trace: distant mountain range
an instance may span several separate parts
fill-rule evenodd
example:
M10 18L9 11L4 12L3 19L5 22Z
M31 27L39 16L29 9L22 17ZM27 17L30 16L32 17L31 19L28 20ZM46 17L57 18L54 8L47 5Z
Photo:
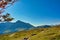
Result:
M23 22L19 20L15 22L13 23L14 22L10 22L0 23L0 34L9 33L17 32L18 31L29 30L37 28L43 28L52 27L49 25L38 26L36 27L28 23Z
M34 28L34 26L28 23L23 22L19 20L14 23L10 22L0 23L0 34L5 33L14 32L18 31L27 30Z
M52 26L50 25L44 25L40 26L37 26L37 28L47 28Z

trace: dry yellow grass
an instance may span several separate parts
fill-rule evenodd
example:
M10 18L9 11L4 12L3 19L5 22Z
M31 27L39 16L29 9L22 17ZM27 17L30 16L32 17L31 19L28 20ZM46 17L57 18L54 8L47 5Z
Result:
M27 40L60 40L60 26L55 26L57 27L44 28L39 28L26 31L17 32L10 34L8 34L0 35L0 40L24 40L24 38L27 38Z

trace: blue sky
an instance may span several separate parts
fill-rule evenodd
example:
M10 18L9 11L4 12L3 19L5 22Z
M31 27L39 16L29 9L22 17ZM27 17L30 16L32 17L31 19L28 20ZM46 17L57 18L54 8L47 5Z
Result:
M10 13L15 19L14 21L18 20L22 20L21 21L29 23L35 25L41 25L54 24L59 24L60 22L60 0L18 0L14 5L6 9L6 12Z

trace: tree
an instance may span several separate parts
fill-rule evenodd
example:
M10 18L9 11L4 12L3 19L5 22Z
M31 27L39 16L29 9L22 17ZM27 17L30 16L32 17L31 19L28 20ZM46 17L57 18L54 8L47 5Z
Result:
M2 15L3 12L5 12L4 8L5 9L9 7L18 0L0 0L0 9L1 7L0 12L0 22L11 21L15 18L10 17L10 14L8 12L6 15ZM7 7L7 5L8 5L8 6Z
M0 22L4 22L8 21L9 22L13 20L14 18L13 19L9 13L5 14L7 15L2 15L1 18L3 19L0 19Z

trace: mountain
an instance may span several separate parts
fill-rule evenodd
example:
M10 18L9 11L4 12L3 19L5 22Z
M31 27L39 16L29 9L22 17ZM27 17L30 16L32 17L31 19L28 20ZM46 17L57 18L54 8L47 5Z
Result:
M25 30L29 30L33 28L34 28L34 26L28 23L23 22L19 20L13 23L11 22L0 23L0 34L5 33L13 32Z
M50 25L44 25L40 26L37 26L37 28L47 28L52 26Z
M34 29L26 31L27 30L22 31L9 34L0 35L0 40L60 40L60 26L58 25L59 26L55 25L57 26L52 27L54 26L46 28L42 28Z

